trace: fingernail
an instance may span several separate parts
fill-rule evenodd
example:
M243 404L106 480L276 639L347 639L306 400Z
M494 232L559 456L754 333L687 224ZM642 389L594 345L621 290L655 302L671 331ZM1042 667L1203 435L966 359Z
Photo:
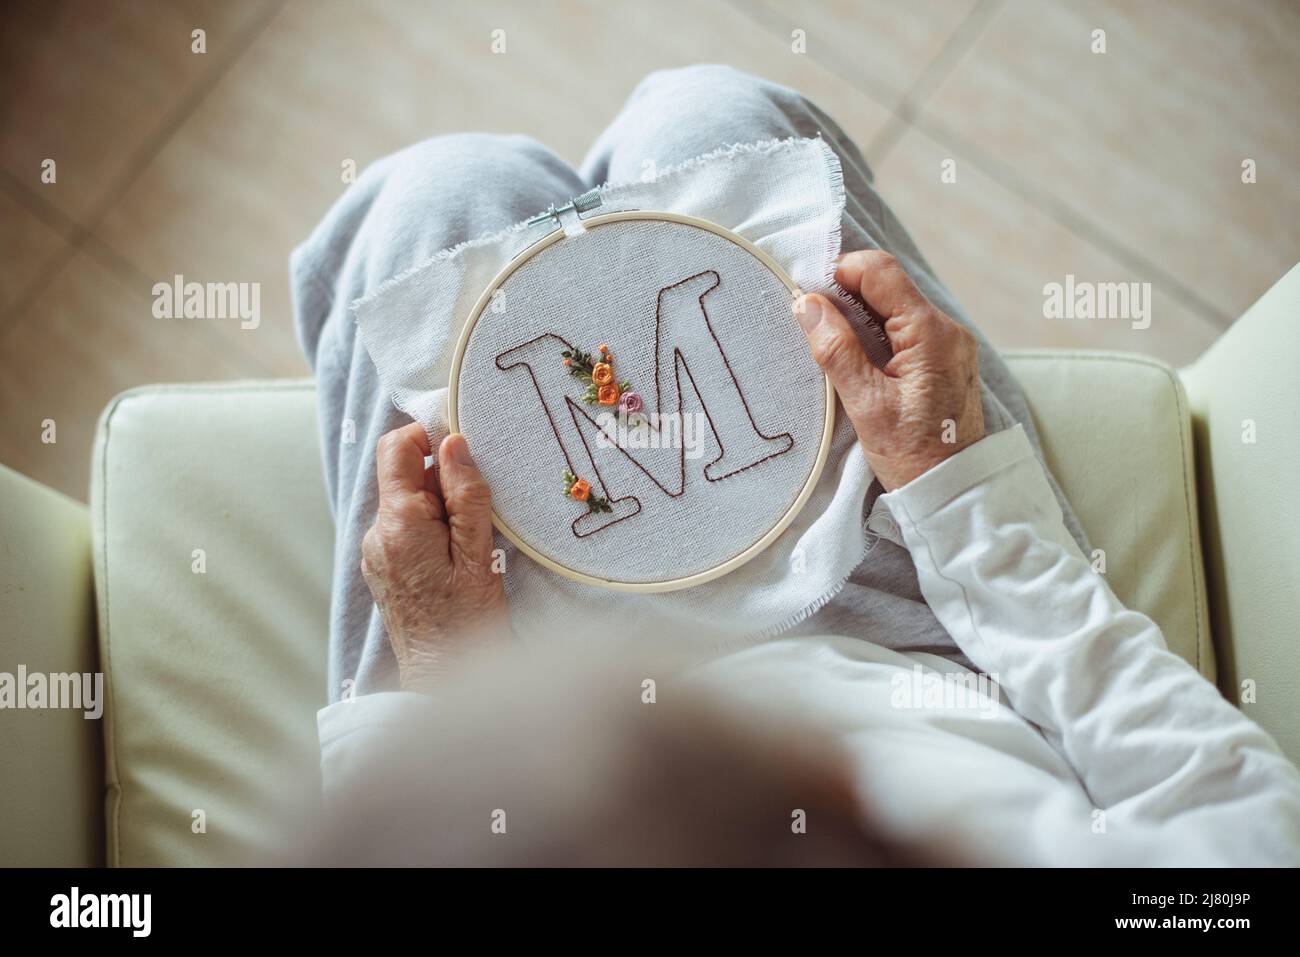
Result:
M823 307L818 299L807 296L802 296L794 302L793 309L799 323L805 332L810 332L822 321Z
M474 462L469 450L467 441L462 434L457 433L450 437L448 457L458 465L472 466Z
M837 261L837 268L845 271L849 273L860 273L862 270L862 257L859 250L842 254Z

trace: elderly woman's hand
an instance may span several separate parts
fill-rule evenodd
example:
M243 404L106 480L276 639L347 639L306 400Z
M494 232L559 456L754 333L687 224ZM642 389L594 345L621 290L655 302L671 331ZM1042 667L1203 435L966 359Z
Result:
M894 355L883 371L872 365L852 327L831 301L817 294L801 296L794 304L795 313L809 340L811 353L832 383L858 435L870 467L887 492L902 486L985 435L979 381L977 344L973 335L930 303L892 256L882 251L860 251L842 255L835 275L840 284L863 299L882 318Z
M433 452L423 427L415 423L384 434L377 447L379 505L376 521L363 538L361 569L382 617L399 666L403 689L423 690L436 681L454 655L510 634L502 574L494 569L490 490L472 458L463 435L451 435L439 445L436 467L425 468L424 459Z

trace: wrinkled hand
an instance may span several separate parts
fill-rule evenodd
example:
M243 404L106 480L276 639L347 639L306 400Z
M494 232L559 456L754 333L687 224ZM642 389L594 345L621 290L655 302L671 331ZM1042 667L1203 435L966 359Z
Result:
M453 434L440 443L436 467L424 468L424 458L433 453L423 426L413 423L383 435L377 447L378 514L362 543L361 570L381 614L400 670L403 689L424 691L439 678L456 654L508 636L509 626L502 575L492 569L491 490L474 463L463 435Z
M840 257L835 279L850 292L857 293L882 318L894 355L882 372L871 363L850 323L829 299L816 294L801 296L794 304L795 313L808 338L812 356L831 381L859 438L870 467L887 491L897 489L985 436L979 381L977 342L972 334L930 303L892 256L882 251L857 251Z

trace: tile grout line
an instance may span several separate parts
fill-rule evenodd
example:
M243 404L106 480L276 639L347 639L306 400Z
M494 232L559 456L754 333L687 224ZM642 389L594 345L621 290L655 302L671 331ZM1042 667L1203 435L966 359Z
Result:
M972 164L1000 185L1079 238L1131 268L1147 273L1168 290L1174 300L1220 328L1230 327L1233 318L1190 288L1183 282L1074 209L1066 201L1035 187L1027 185L1001 162L932 119L922 107L913 111L908 99L920 86L921 78L894 108L882 103L874 91L864 86L851 68L840 73L860 92L889 111L891 118L867 148L868 160L874 167L896 144L909 125L956 151L964 152ZM940 62L959 34L982 10L986 10L980 36L1003 0L985 1L972 10L954 32L949 41L923 73L922 77ZM775 27L770 16L755 19L769 29ZM878 147L885 151L879 157L873 151ZM925 92L927 98L935 91L933 87ZM978 35L969 41L972 47Z
M1150 274L1168 290L1174 300L1222 329L1230 326L1233 319L1212 303L1200 296L1179 279L1128 247L1124 242L1073 209L1069 203L1049 192L1027 185L1000 161L959 136L925 112L925 105L938 87L938 81L930 83L921 101L912 102L931 72L955 44L957 36L986 7L978 33L971 37L948 71L955 67L984 32L1003 0L983 0L954 32L949 42L922 75L905 98L895 116L877 136L868 149L877 163L900 141L907 127L911 126L940 142L966 154L977 168L1068 231L1131 268ZM875 151L878 147L881 151L877 159Z
M20 319L87 242L145 168L162 150L177 131L263 32L284 6L285 0L276 0L261 8L261 12L238 31L231 43L218 57L218 62L209 69L145 140L126 164L126 171L91 208L85 225L78 224L7 173L5 178L9 193L17 186L19 201L48 225L56 229L55 220L63 220L74 228L70 236L60 232L68 245L43 268L14 303L0 315L0 342L4 341ZM128 261L101 241L95 240L101 250L111 250L110 268ZM132 267L130 278L134 280L143 275Z
M130 285L138 284L142 287L152 288L155 282L125 257L94 234L87 236L82 250ZM243 345L243 336L241 332L231 337L231 344L240 355L249 360L262 375L272 378L278 378L280 374L267 364L261 354Z
M762 0L726 0L728 6L761 28L787 40L785 33L785 24L777 22L780 15ZM888 98L882 98L877 89L853 84L865 96L892 116L896 113L896 107L904 92L881 81L877 81L879 87L888 93ZM824 67L829 66L823 58L813 56L811 61ZM832 76L840 77L840 73L827 69Z
M1075 235L1130 267L1151 274L1170 291L1175 300L1213 324L1227 329L1234 319L1214 304L1203 298L1179 279L1158 266L1076 210L1065 200L1048 191L1029 185L1003 162L954 133L942 121L929 117L922 102L910 118L911 125L937 140L962 150L972 157L975 165L1005 188L1019 196ZM985 19L984 27L991 22L994 10ZM934 87L927 92L927 100L938 87ZM992 0L1000 6L1005 0Z
M923 112L925 103L960 63L984 33L1002 4L1002 0L979 0L950 34L945 43L924 69L901 99L896 110L891 112L891 118L866 147L872 163L881 164L899 140L912 120Z
M912 125L919 131L965 155L972 164L999 184L1075 235L1124 264L1148 275L1167 289L1175 300L1218 327L1226 330L1235 319L1201 296L1179 279L1073 208L1066 200L1030 183L1000 160L988 154L947 127L928 116L917 116Z
M0 168L0 189L37 219L67 242L79 242L85 228L40 195L39 191L35 190L23 183L9 170Z
M153 160L208 96L254 43L283 7L285 0L274 0L261 8L261 14L253 18L237 32L231 43L220 53L218 63L205 72L198 82L166 116L160 126L147 137L126 165L124 174L107 190L92 212L87 231L94 232Z
M77 254L80 248L80 240L76 243L66 242L60 251L44 263L36 273L33 280L19 297L0 317L0 345L3 345L19 326L21 318Z

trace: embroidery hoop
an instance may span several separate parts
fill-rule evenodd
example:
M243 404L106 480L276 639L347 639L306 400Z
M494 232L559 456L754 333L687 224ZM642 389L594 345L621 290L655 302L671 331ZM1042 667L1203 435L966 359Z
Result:
M716 566L684 577L650 582L633 582L601 578L572 569L539 552L515 532L493 508L492 524L524 554L544 567L570 579L610 590L637 593L663 593L693 587L723 576L745 564L771 545L789 526L807 502L820 477L829 453L835 422L835 392L829 380L823 373L825 405L823 430L814 464L798 494L787 510L767 532L740 552ZM465 355L475 327L498 289L528 260L568 236L562 225L522 250L504 266L479 296L459 335L451 368L446 417L451 433L459 432L459 382ZM740 235L721 225L698 217L661 211L625 210L578 218L584 230L596 229L609 224L633 221L660 221L696 227L729 241L754 257L791 292L791 301L802 293L799 287L771 257Z

